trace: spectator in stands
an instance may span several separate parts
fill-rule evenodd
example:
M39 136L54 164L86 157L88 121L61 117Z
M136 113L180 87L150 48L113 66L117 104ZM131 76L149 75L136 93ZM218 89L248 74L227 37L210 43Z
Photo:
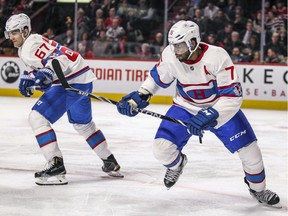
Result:
M104 21L103 18L97 18L96 21L96 25L92 29L89 34L89 37L93 40L94 40L100 37L100 32L105 29L104 25Z
M45 31L42 35L50 40L54 40L55 36L54 29L52 27L48 27L46 31L46 33Z
M246 23L246 29L241 31L240 33L240 37L242 41L242 42L244 45L248 45L250 43L250 39L253 35L254 36L257 38L257 41L259 37L260 39L260 35L256 32L253 29L253 24L251 19L248 19Z
M152 52L150 45L147 43L143 43L141 46L141 52L140 52L138 57L141 59L146 60L152 59L156 59L158 57L153 53Z
M143 20L146 20L154 22L152 21L158 21L157 12L156 3L157 5L156 1L150 1L150 3L148 7L147 14L143 16L139 17ZM146 5L146 0L145 3Z
M186 1L187 15L188 19L192 20L194 16L195 9L198 8L198 5L196 5L196 1L192 0L188 0Z
M224 47L224 46L225 45L220 42L216 40L216 36L213 34L209 34L207 37L206 41L205 39L204 41L211 45L217 46Z
M111 0L103 0L103 2L101 8L103 12L103 17L107 17L110 16L110 9L113 8L115 9L116 7L116 1L111 2L113 1Z
M206 7L204 9L204 17L205 17L209 20L214 20L219 9L219 7L215 5L213 0L208 0L207 3Z
M80 39L79 38L79 42L82 42L86 47L87 48L86 51L87 51L89 50L87 49L92 50L92 45L93 47L92 40L90 40L89 33L90 32L83 32Z
M231 38L226 45L225 48L228 52L229 53L231 54L234 47L238 47L240 51L241 50L243 50L241 49L245 46L244 45L240 39L239 33L237 31L233 31L231 34Z
M127 38L125 34L123 37L121 37L118 43L118 46L119 50L118 54L122 55L122 56L127 54L128 53L128 49Z
M86 15L89 19L90 20L89 27L92 28L93 28L96 21L96 11L99 7L96 2L96 0L91 0L89 3L84 9Z
M197 23L201 30L201 37L208 42L212 43L216 39L209 34L217 34L216 40L219 46L225 45L225 49L231 54L233 47L239 47L242 54L247 53L252 56L253 50L260 50L261 16L261 7L259 7L259 1L251 3L256 6L249 5L245 6L249 1L225 0L214 1L212 0L186 0L176 2L174 6L181 7L176 18L191 19ZM126 40L130 42L150 43L153 47L157 47L154 53L158 52L158 45L153 44L154 40L151 41L151 32L158 32L158 19L162 22L162 17L159 18L159 7L154 4L163 4L163 0L158 1L146 0L91 0L86 6L81 5L80 11L85 7L84 17L88 16L88 22L84 21L84 24L77 19L78 27L78 40L82 40L81 36L85 32L89 31L89 38L95 40L99 37L103 27L95 27L102 24L96 24L98 18L102 18L102 23L108 15L111 8L115 10L114 16L120 16L121 20L120 26L124 28L127 38L124 37L118 40L118 52L126 52L127 46ZM282 0L270 1L272 0L265 0L265 31L266 45L264 49L266 55L269 47L273 47L277 52L287 57L287 3ZM43 25L43 35L54 40L61 41L69 46L73 46L74 36L71 37L69 31L74 29L74 20L70 16L70 9L66 10L66 5L62 7L56 0L49 0L49 6L44 16ZM27 3L33 3L33 7L37 5L37 1L27 0L0 0L0 25L0 37L3 37L3 30L1 28L17 6L22 10L20 5L27 5ZM232 28L240 34L240 38L245 44L237 42L231 37ZM247 18L252 19L252 36L248 33L250 28L250 21L244 22ZM49 32L48 26L54 27L56 38L53 38L53 33ZM168 31L173 24L175 20L170 20L167 24ZM9 48L11 44L2 43L1 48ZM276 37L274 33L279 33L276 45L274 41ZM205 15L210 18L209 22L203 15L206 9ZM130 52L135 53L138 48L134 48ZM258 33L257 39L253 36ZM111 52L116 50L110 47ZM246 30L242 31L245 24ZM75 8L71 3L71 9ZM32 8L34 12L38 9ZM79 18L83 17L80 13ZM217 7L219 8L215 14ZM141 49L139 45L139 53ZM188 6L183 8L183 5Z
M66 34L65 34L60 38L58 40L62 45L67 47L73 50L74 50L74 34L72 29L68 29L66 32Z
M87 45L86 41L81 41L79 42L78 43L77 52L78 52L85 58L93 58L94 56L94 54L92 50L90 49L89 48Z
M287 56L287 31L283 26L281 29L280 27L279 36L279 41L280 47L282 47L284 51L283 54L286 58Z
M225 45L228 44L231 39L232 28L232 24L230 23L226 23L224 29L218 31L217 36L217 41L218 41Z
M129 11L126 13L126 17L124 18L125 22L125 28L128 42L143 42L144 39L143 34L140 28L142 26L137 23L138 21L137 9L135 6L131 5L130 4L127 10Z
M269 48L267 51L267 52L265 60L266 63L280 63L284 64L284 63L288 64L287 63L285 60L284 56L279 54L278 52L277 54L277 50L272 47L273 48Z
M265 15L269 14L267 13L273 10L271 10L271 5L270 0L265 0L264 5L265 10L264 8L265 12Z
M248 45L247 43L244 47L246 48L244 49L248 49L250 53L251 53L256 50L259 50L260 48L259 40L257 36L253 35L252 35L249 40Z
M242 54L241 53L240 49L238 48L240 47L234 47L232 50L231 58L233 63L243 62L245 61Z
M215 31L214 31L215 33L225 28L226 23L230 22L229 21L229 19L228 17L225 13L224 14L222 9L219 9L216 14L213 23L214 21L215 27Z
M206 33L204 32L208 32L207 23L207 17L206 19L203 15L202 17L202 13L201 9L195 9L195 11L193 21L198 24L199 28L201 32L201 37L205 37L207 35L205 35Z
M233 30L236 31L240 32L241 31L245 28L246 20L243 16L243 11L241 7L239 6L237 6L235 10L235 13L233 23Z
M162 46L164 41L163 42L164 39L163 34L161 32L157 32L155 35L153 42L152 40L152 45L157 46Z
M70 29L73 30L74 28L72 19L69 15L68 17L67 15L65 23L66 29L66 30Z
M236 7L237 3L236 5L236 0L228 0L227 6L226 6L224 10L225 14L227 14L228 18L229 16L229 21L233 21L234 19L234 18Z
M121 25L120 27L119 21L119 17L115 17L114 19L113 17L112 23L108 28L106 34L107 38L112 41L117 41L122 37L125 35L125 31L123 27Z
M97 20L99 18L103 18L101 19L105 20L103 10L99 8L99 9L96 10L96 15L95 20Z
M98 37L93 43L93 52L95 57L107 57L107 56L111 57L112 53L112 46L111 41L108 40L106 36L106 30L104 29L100 31L99 39Z
M16 6L14 12L13 10L13 14L24 13L28 15L32 14L32 9L34 1L25 0L21 0L19 4Z
M277 0L276 3L276 5L273 5L272 8L273 13L277 16L282 16L282 15L287 17L287 5L285 6L284 2L281 0ZM287 4L287 1L286 2Z
M272 35L270 42L265 45L265 53L267 53L268 49L273 48L273 50L275 50L278 54L283 55L285 54L284 48L285 47L281 46L279 39L279 33L275 32Z
M111 26L114 18L116 17L116 9L114 8L110 8L109 12L109 16L105 18L104 23L105 28L107 28Z
M164 41L163 41L164 39L163 34L161 32L157 32L154 37L154 39L151 44L152 46L151 45L152 52L156 54L160 54L161 47L163 47Z
M207 30L206 28L208 34L211 33L217 32L218 30L216 25L214 21L214 20L219 9L219 7L214 4L214 0L208 0L207 3L207 4L204 9L204 16L207 20Z
M150 1L150 5L149 3L147 14L145 16L139 17L139 19L135 21L134 25L138 26L138 28L141 32L144 38L144 39L148 40L150 36L151 30L151 29L155 28L156 24L158 24L159 18L157 12L158 12L156 8L157 4L157 2L161 2L159 1Z
M262 26L261 25L262 15L260 10L258 13L257 11L256 19L255 19L252 21L253 25L253 31L258 32L256 33L261 34L261 30Z
M116 17L112 20L112 25L109 27L108 28L106 33L107 39L111 41L113 45L113 54L117 54L120 53L119 41L124 37L126 32L125 31L123 27L119 25L119 19L120 18Z
M139 17L143 17L147 16L148 12L148 8L146 0L139 0L139 4L137 8L138 8L138 15Z
M84 32L89 31L89 24L90 20L89 17L86 16L85 13L84 9L80 8L79 8L77 12L77 24L78 32L77 39L80 39L83 33Z
M189 18L187 14L187 12L185 8L181 8L177 14L175 16L175 22L177 22L181 20L188 20Z
M257 63L257 64L261 63L261 58L260 60L261 57L260 52L261 51L257 50L252 53L252 57L250 62L253 63Z
M275 32L278 32L282 27L286 27L284 20L282 16L275 16L273 12L271 10L267 15L265 19L266 29L268 31L268 35L269 33L271 34ZM286 21L287 23L287 19L286 17Z
M122 0L116 12L116 15L122 17L120 18L125 20L128 15L130 8L131 8L129 4L128 5L128 0Z

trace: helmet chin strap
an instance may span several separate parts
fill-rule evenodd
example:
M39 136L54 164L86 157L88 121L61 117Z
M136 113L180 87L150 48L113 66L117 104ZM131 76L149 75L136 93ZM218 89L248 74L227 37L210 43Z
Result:
M192 50L188 49L187 53L188 52L190 52L190 53L186 59L185 61L190 59L190 58L192 55L197 49L199 45L198 43L197 46Z
M22 31L21 35L23 39L24 42L28 37L30 34L29 32L25 38L24 35L25 31L26 30Z

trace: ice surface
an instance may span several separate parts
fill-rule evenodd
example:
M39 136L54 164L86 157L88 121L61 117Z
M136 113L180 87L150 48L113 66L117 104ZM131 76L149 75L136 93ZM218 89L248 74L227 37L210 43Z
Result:
M117 113L115 106L101 102L93 102L93 116L97 125L104 133L111 149L120 164L124 179L117 179L109 177L101 171L102 162L79 135L75 131L65 115L53 126L57 134L58 141L64 157L69 184L64 186L37 186L34 181L34 172L42 169L45 162L28 122L28 117L30 110L36 99L11 97L0 97L0 202L0 216L51 216L55 215L72 216L207 216L279 216L287 215L287 122L287 111L276 111L243 109L256 133L264 160L267 178L267 188L277 192L281 199L282 209L275 209L259 205L249 194L246 186L243 181L243 173L240 161L237 154L230 154L212 133L206 132L203 139L203 144L199 144L198 138L193 136L183 151L188 157L188 162L182 175L176 185L167 191L163 183L165 168L154 158L151 147L154 136L161 119L141 114L133 118L122 116ZM167 109L168 105L157 105L151 104L147 109L164 114Z

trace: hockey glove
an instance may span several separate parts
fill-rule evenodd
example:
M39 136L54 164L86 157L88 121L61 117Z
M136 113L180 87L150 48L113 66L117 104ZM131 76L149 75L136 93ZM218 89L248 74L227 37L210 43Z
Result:
M133 109L138 108L140 108L141 109L147 107L149 104L149 102L148 102L151 96L151 94L143 94L137 91L135 91L125 96L116 104L118 112L123 115L126 115L130 117L136 116L139 113Z
M33 95L34 91L33 87L35 83L34 79L28 74L28 71L24 71L24 72L21 76L19 86L19 90L22 95L26 97L31 97L29 96Z
M219 117L219 113L214 108L210 107L206 109L201 109L198 113L189 120L187 125L187 129L190 134L196 135L202 137L202 130L206 130L210 127L214 127L217 125L217 121L215 120Z
M41 68L41 69L35 72L34 73L35 79L34 77L35 82L36 90L42 91L44 92L48 90L51 86L53 81L54 72L48 68Z

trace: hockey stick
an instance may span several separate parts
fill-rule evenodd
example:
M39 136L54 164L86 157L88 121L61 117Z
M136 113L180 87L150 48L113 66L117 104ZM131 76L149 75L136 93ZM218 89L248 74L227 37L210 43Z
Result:
M54 70L62 85L65 89L82 95L99 100L105 102L115 105L117 104L117 101L112 100L107 98L95 95L91 93L85 92L74 88L69 85L63 73L60 65L57 59L53 59L52 61L52 65ZM141 113L145 114L158 118L170 121L175 123L180 124L186 127L187 125L187 123L180 120L176 119L157 113L148 110L137 108L133 109L137 112L141 112Z
M91 93L85 92L81 90L71 87L68 83L64 75L61 67L57 59L53 59L52 61L52 65L55 72L60 82L64 88L66 90L74 92L78 94L99 100L103 102L106 102L115 105L117 104L117 101L111 100L107 98L95 95ZM158 118L179 124L183 126L187 127L187 123L180 120L176 119L157 113L147 110L138 108L134 108L135 111ZM199 140L201 144L202 142L202 140L200 136L199 135Z

